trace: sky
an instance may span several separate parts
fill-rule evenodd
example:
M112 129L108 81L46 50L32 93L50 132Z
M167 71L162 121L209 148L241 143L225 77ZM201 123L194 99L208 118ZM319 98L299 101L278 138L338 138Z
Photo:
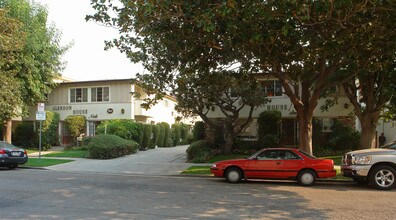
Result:
M71 48L63 55L63 61L66 61L66 68L61 72L62 76L78 81L84 81L108 79L120 79L133 78L137 72L142 72L143 68L138 64L134 64L129 61L124 54L120 53L116 47L107 51L104 50L104 41L115 39L118 35L116 29L109 27L105 27L92 21L86 22L84 17L88 14L93 14L94 10L90 7L90 0L32 0L47 7L49 14L48 19L50 23L55 25L57 29L61 32L61 44L66 45L73 43Z

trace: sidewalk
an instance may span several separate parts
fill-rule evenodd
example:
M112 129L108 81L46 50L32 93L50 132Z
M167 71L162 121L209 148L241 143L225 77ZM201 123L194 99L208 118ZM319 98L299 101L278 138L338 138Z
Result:
M187 145L168 148L158 148L145 151L140 151L135 154L129 155L119 158L107 160L72 158L74 161L69 163L61 164L48 167L45 169L61 171L86 172L108 173L125 174L157 175L175 175L179 174L190 166L208 165L210 164L201 164L187 163L186 153Z

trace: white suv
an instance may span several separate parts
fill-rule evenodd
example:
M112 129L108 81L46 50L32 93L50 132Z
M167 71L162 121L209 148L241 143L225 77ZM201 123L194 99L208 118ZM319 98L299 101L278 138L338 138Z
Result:
M384 145L380 148L354 151L346 153L343 157L341 168L342 175L348 177L353 178L356 182L361 183L369 183L378 189L387 190L393 188L396 184L396 141Z

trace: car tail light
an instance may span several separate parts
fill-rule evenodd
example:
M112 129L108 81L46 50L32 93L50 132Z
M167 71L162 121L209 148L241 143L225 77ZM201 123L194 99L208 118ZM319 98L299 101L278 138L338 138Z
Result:
M27 151L25 149L24 151L24 155L27 155Z
M5 150L4 149L0 149L0 154L6 154Z

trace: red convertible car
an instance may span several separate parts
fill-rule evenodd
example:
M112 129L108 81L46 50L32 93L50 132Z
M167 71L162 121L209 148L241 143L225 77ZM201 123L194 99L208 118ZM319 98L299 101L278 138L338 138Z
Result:
M233 183L237 183L244 179L290 179L297 180L302 186L309 186L314 184L317 178L328 178L336 176L336 172L333 160L327 159L319 159L301 150L292 148L267 148L259 151L247 159L225 160L214 163L211 167L211 172L217 177L225 177L228 182Z

